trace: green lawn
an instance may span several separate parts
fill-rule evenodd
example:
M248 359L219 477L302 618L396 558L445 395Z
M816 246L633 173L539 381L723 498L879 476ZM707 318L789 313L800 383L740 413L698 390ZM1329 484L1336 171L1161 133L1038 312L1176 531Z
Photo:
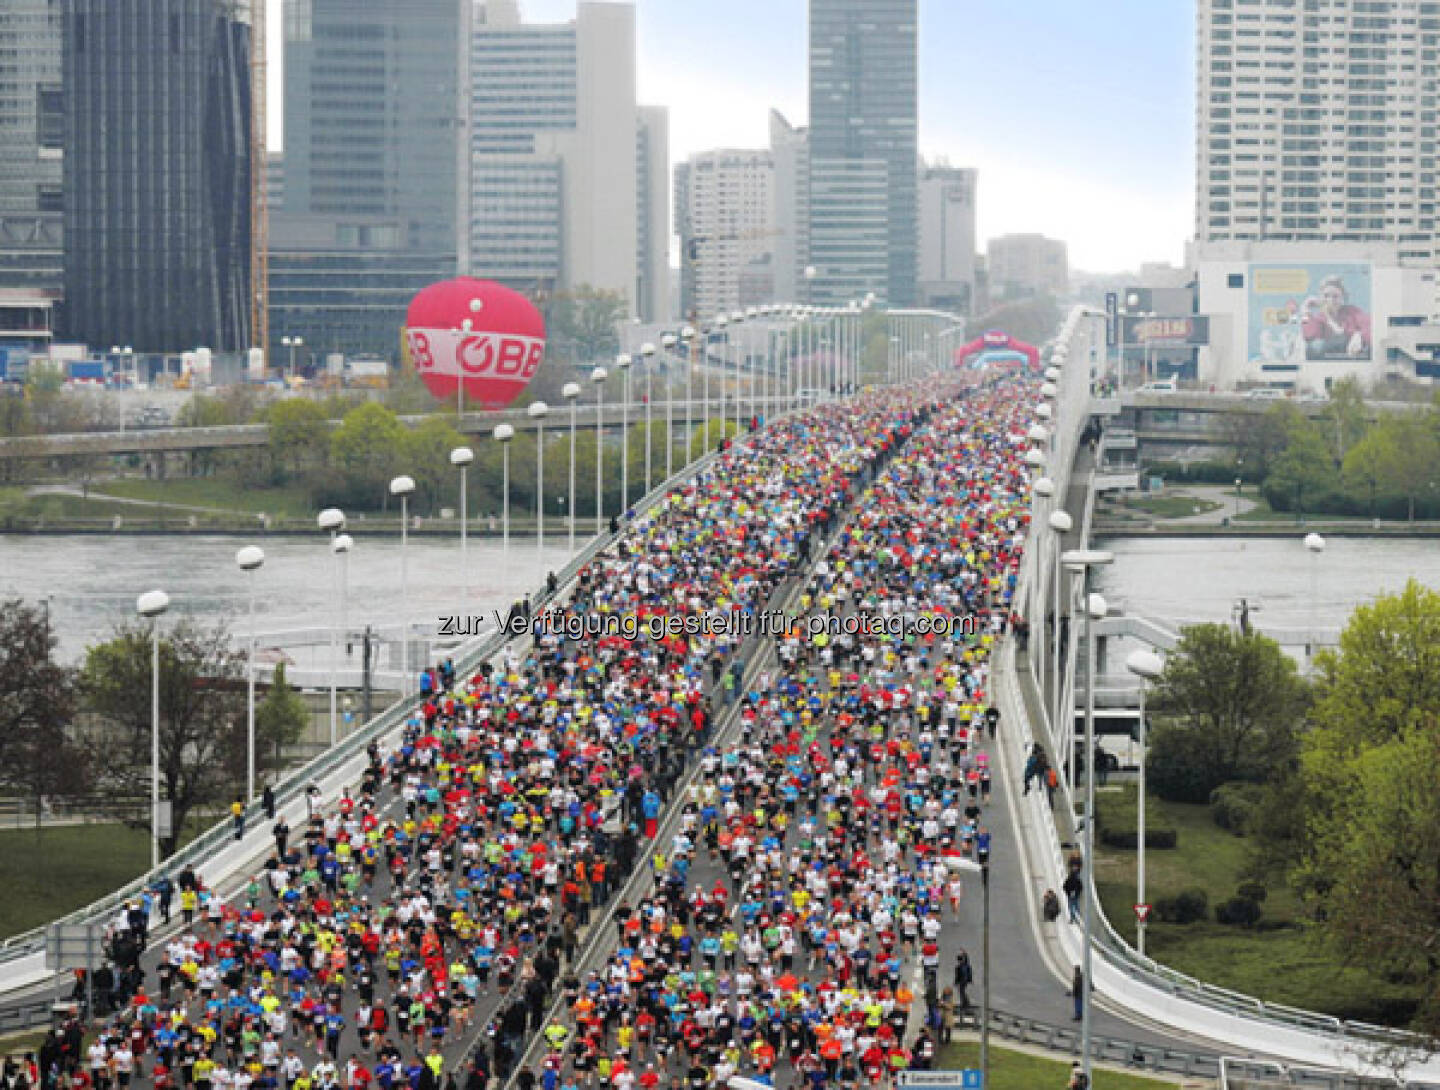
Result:
M166 480L130 479L102 482L91 490L114 496L188 506L211 508L225 512L265 513L289 517L308 517L313 515L313 505L305 489L296 487L268 488L247 488L226 477L180 478ZM143 510L132 505L128 508L132 514L143 514Z
M44 828L25 827L0 829L0 884L5 892L0 898L0 938L11 936L68 914L116 890L150 868L150 832L111 822ZM215 815L200 815L187 819L181 843L188 842L220 819Z
M62 494L26 495L23 488L0 488L0 519L9 518L34 519L109 518L114 515L134 514L137 509L98 498L92 489L91 498Z
M985 1090L1062 1090L1067 1085L1072 1061L1049 1059L1029 1053L995 1046L992 1039L990 1050L990 1084ZM1096 1085L1104 1090L1155 1090L1167 1086L1174 1086L1175 1082L1097 1067L1094 1071ZM950 1069L979 1068L979 1043L970 1041L956 1041L940 1050L936 1068Z
M1223 925L1214 921L1214 906L1234 896L1248 858L1248 841L1215 826L1206 805L1168 803L1152 797L1147 805L1147 825L1173 827L1178 831L1177 849L1147 852L1147 900L1151 902L1195 886L1207 891L1211 915L1208 921L1184 926L1153 921L1147 929L1147 953L1159 961L1191 976L1269 1001L1371 1022L1404 1022L1417 989L1356 967L1348 967L1309 930L1292 889L1280 881L1270 881L1259 928L1252 929ZM1135 938L1136 852L1107 848L1097 841L1097 890L1111 924L1133 945ZM1101 829L1108 822L1134 824L1135 785L1126 785L1118 792L1097 793Z
M89 825L0 831L0 877L6 892L0 899L0 938L13 935L53 920L106 895L148 869L150 852L149 832L121 825L97 824Z
M1165 494L1163 495L1131 495L1120 505L1120 509L1142 511L1158 518L1180 518L1215 510L1222 505L1209 499L1182 494Z

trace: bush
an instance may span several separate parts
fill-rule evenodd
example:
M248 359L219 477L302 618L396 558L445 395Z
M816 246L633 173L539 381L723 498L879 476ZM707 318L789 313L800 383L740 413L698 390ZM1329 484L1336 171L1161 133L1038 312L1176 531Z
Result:
M1232 485L1237 473L1237 468L1233 463L1210 460L1185 463L1161 460L1146 463L1141 472L1142 477L1161 476L1168 482L1214 483Z
M1102 826L1100 830L1100 840L1106 846L1121 850L1136 850L1139 842L1138 827L1111 828ZM1148 849L1157 850L1167 850L1177 847L1178 837L1177 829L1147 826L1145 840Z
M1264 794L1264 785L1240 782L1228 782L1214 789L1210 795L1209 802L1212 818L1217 826L1238 835L1245 835L1253 826L1253 820Z
M1208 803L1212 791L1218 786L1207 771L1209 764L1200 751L1204 742L1197 732L1171 724L1165 724L1155 728L1150 734L1147 773L1149 789L1166 802Z
M1217 906L1215 912L1217 922L1223 925L1253 927L1259 920L1262 912L1260 904L1255 900L1242 896L1236 896Z
M1163 923L1188 924L1205 920L1208 915L1208 898L1204 889L1192 888L1182 891L1173 897L1163 897L1155 900L1153 911L1156 918Z
M1257 882L1247 882L1240 885L1237 890L1237 896L1255 901L1262 904L1266 899L1268 894L1267 886Z

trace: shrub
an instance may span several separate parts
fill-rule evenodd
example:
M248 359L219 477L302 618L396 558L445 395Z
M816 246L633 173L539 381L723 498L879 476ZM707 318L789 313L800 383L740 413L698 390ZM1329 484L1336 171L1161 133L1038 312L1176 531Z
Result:
M1224 925L1248 927L1253 927L1259 920L1262 912L1260 904L1255 900L1242 896L1236 896L1217 906L1215 912L1217 922Z
M1263 883L1253 882L1247 882L1240 885L1237 890L1237 896L1255 901L1262 904L1266 899L1268 894L1267 888Z
M1153 912L1157 919L1163 922L1179 924L1188 924L1204 920L1208 915L1208 896L1202 888L1185 889L1173 897L1163 897L1155 900Z
M1216 785L1207 771L1207 763L1200 752L1203 742L1196 732L1170 724L1163 724L1150 733L1147 772L1149 787L1161 799L1175 802L1206 803Z
M1109 847L1121 850L1136 850L1139 842L1138 827L1111 828L1102 826L1100 830L1101 843ZM1147 826L1145 840L1147 848L1154 850L1167 850L1177 847L1178 833L1174 828L1154 827Z
M1217 826L1238 835L1245 835L1253 826L1253 820L1264 793L1264 787L1258 784L1238 782L1228 782L1211 791L1209 801L1212 819Z

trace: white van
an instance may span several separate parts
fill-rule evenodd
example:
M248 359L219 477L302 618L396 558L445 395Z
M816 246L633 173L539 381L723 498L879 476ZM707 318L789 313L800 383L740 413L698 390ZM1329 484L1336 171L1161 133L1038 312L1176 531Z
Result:
M1139 393L1174 393L1178 392L1178 383L1173 379L1166 379L1164 380L1158 380L1146 383L1139 388Z
M1261 400L1276 400L1283 399L1288 395L1285 390L1274 387L1258 387L1247 391L1245 396L1250 399Z

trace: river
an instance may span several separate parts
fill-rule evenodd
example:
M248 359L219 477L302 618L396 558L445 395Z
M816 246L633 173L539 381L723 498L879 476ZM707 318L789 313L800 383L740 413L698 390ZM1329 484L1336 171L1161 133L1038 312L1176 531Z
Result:
M136 596L151 589L162 589L172 597L171 613L210 623L230 615L236 632L245 631L248 598L247 577L235 564L235 552L244 545L260 544L267 556L255 577L256 627L262 633L332 624L337 616L338 580L326 537L144 536L136 535L0 536L0 596L49 602L62 661L77 662L88 645L105 638L117 622L133 618ZM564 533L547 533L545 552L538 557L534 537L513 537L507 557L499 540L478 537L468 543L471 590L466 597L458 534L452 538L416 537L407 543L408 620L417 624L450 615L483 615L509 607L521 594L541 587L547 571L560 571L569 560ZM360 531L349 557L347 607L349 627L397 622L401 599L401 544L397 537L366 538ZM577 548L589 539L580 533Z

